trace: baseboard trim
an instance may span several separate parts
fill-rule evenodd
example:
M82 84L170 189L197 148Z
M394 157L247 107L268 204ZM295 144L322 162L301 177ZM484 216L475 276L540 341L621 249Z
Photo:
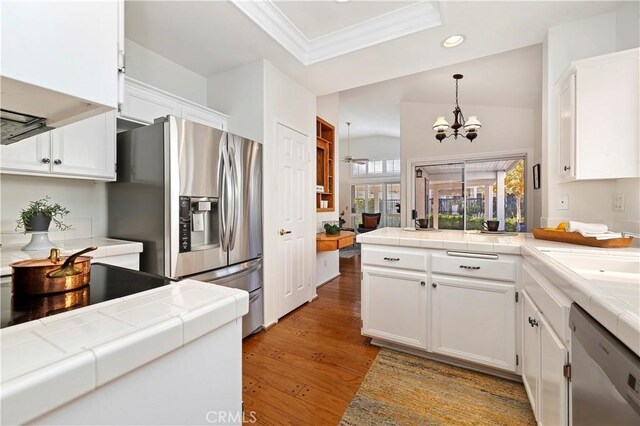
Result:
M341 274L339 273L334 276L321 283L316 285L316 289L321 287L327 284L337 278L341 276Z
M392 343L375 339L371 339L371 344L377 346L411 354L424 358L467 369L499 377L516 382L522 382L522 377L516 374L485 366L483 366L462 360L456 359L442 355L423 351Z
M263 326L264 330L267 331L274 327L278 322L278 320L276 320L272 322Z

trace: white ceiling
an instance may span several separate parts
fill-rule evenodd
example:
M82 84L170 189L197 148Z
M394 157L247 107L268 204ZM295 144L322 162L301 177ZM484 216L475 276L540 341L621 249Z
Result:
M538 1L495 1L439 2L443 25L399 38L308 66L304 65L270 37L231 3L222 1L176 1L162 2L126 1L126 37L204 76L246 64L264 58L294 78L317 95L332 93L527 46L541 42L548 27L610 11L617 7L616 2ZM301 5L293 12L287 5L288 14L302 26L314 20L315 6ZM468 40L458 48L444 50L439 43L453 33L464 33ZM306 31L319 33L329 30L320 24L309 26ZM364 2L366 6L377 7L369 2ZM340 21L341 26L350 21Z
M345 91L340 93L340 124L349 121L353 123L351 127L351 138L365 137L373 135L400 136L400 102L419 102L451 105L442 111L450 123L454 120L452 112L455 101L455 81L452 77L456 72L465 75L459 83L459 103L466 117L474 115L472 105L487 105L507 107L539 108L541 104L542 80L542 48L539 44L515 50L390 80ZM338 125L341 138L346 136L346 126ZM430 121L436 117L428 117Z
M352 26L366 20L380 16L414 3L416 1L353 1L349 2L321 1L273 1L276 5L287 17L307 38L312 39Z

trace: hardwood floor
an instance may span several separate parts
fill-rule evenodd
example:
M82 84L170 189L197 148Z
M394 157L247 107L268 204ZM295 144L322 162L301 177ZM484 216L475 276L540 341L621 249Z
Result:
M245 418L251 419L250 412L254 412L258 424L279 425L336 425L354 396L378 352L378 348L369 345L368 339L360 335L360 256L355 256L349 259L340 258L341 276L318 289L318 299L301 307L279 320L278 324L269 330L248 338L243 344L243 395Z

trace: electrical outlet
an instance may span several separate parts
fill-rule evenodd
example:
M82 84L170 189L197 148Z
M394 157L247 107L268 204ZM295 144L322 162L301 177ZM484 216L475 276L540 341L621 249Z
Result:
M558 196L558 204L557 209L560 210L568 210L569 208L569 197L567 194L563 194Z
M614 211L619 212L624 212L624 195L619 194L614 196L614 202L613 207Z

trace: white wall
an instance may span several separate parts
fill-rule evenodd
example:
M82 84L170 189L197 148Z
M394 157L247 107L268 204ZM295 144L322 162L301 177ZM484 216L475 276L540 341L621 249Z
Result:
M126 74L130 77L164 90L175 95L185 98L202 105L207 105L207 79L200 75L126 38L125 41Z
M624 182L618 183L614 180L586 181L563 183L559 182L556 89L555 84L560 76L572 61L605 54L638 46L640 42L638 38L638 4L624 3L618 11L550 28L544 43L543 52L542 178L542 226L554 226L565 220L574 220L604 223L611 227L615 227L617 223L635 221L637 227L638 222L637 209L632 208L623 214L613 214L613 195L617 192L623 194L630 200L637 200L638 186ZM569 210L558 210L558 199L560 195L569 195Z
M370 160L400 159L400 138L382 135L375 136L360 138L352 138L350 142L350 154L355 158L366 158ZM339 182L340 202L338 206L340 211L345 210L345 214L346 226L353 227L351 212L352 207L351 202L351 186L355 184L368 183L393 182L400 182L400 175L379 177L353 177L351 174L351 165L340 161L340 177ZM347 154L347 146L346 141L340 147L339 158L344 158Z
M277 242L279 237L276 230L281 228L279 210L276 202L279 194L277 186L277 166L280 149L277 145L277 134L278 122L308 136L309 158L310 171L307 184L309 197L305 202L305 211L308 218L306 238L308 242L304 256L303 268L306 284L309 288L309 301L316 296L315 275L316 268L315 255L315 220L315 161L311 161L316 151L315 144L316 97L304 87L267 61L264 61L264 86L265 90L264 103L264 198L265 202L264 215L264 228L265 322L267 326L278 320L276 283L281 279L281 272L277 268L283 264L277 259ZM269 289L265 286L270 283Z
M264 90L265 86L264 77L264 61L258 61L211 76L207 82L207 105L211 108L228 114L228 130L232 132L254 140L262 142L264 138L264 115L265 105Z
M28 206L29 202L42 198L49 194L52 202L56 202L67 208L70 212L65 223L86 222L91 221L91 235L99 237L107 236L107 208L106 183L83 180L47 177L37 177L0 174L0 215L3 231L13 230L20 211ZM82 238L90 235L78 232L70 231L64 236L60 234L52 234L51 239L65 239ZM53 224L50 230L55 230Z
M335 132L335 156L339 157L340 144L339 135L340 130L339 115L339 93L317 97L316 102L317 115L336 127ZM339 251L316 252L316 285L320 285L334 278L339 275ZM322 221L339 220L340 204L338 204L333 212L316 212L316 232L324 232L322 225ZM341 176L341 168L337 166L337 161L334 161L334 181L340 183ZM334 192L335 202L337 203L341 194L340 185L334 185Z
M461 106L467 115L477 115L483 126L478 133L478 137L472 143L463 137L456 140L446 139L441 143L436 140L432 125L437 116L445 114L453 108L451 104L406 103L401 103L401 150L402 172L402 210L403 226L405 226L407 213L410 209L411 194L408 194L407 175L407 165L413 159L424 159L486 154L491 155L503 152L533 153L536 138L539 133L536 129L538 113L534 109L487 106L466 104ZM527 204L527 218L532 217L531 200L533 190L532 179L528 178L526 191L528 195ZM526 167L528 172L534 163L530 158ZM535 216L533 221L527 220L527 226L536 225Z
M616 181L615 191L615 195L624 195L624 212L613 212L613 225L615 230L637 233L640 233L640 179L620 179ZM637 246L638 240L635 241Z

